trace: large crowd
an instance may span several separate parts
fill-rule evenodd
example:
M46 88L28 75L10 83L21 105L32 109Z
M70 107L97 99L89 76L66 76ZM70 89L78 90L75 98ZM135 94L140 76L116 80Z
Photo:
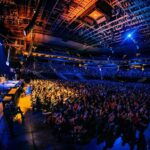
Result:
M143 133L147 127L149 123L150 105L150 93L149 95L150 86L145 84L131 83L126 83L103 81L86 81L82 82L76 81L63 81L59 80L55 81L43 80L32 80L30 84L32 88L32 99L33 107L34 111L43 111L44 121L47 124L52 127L54 134L58 137L59 141L62 137L67 136L72 137L73 141L80 142L87 142L92 138L96 136L99 142L105 141L106 143L105 148L111 147L114 143L115 139L121 135L123 140L123 144L128 142L132 150L137 143L138 149L144 149L146 145ZM137 139L136 135L137 130L140 133Z

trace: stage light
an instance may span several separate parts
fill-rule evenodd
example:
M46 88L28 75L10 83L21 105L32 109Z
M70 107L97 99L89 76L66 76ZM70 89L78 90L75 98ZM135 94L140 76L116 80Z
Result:
M2 46L2 43L0 41L0 46Z
M27 34L25 30L23 30L24 37L25 36L27 36Z
M9 66L9 61L6 61L6 65Z
M130 38L132 37L132 34L128 34L127 37Z
M11 47L9 47L8 52L6 64L8 67L10 65L9 60L10 62L10 53Z

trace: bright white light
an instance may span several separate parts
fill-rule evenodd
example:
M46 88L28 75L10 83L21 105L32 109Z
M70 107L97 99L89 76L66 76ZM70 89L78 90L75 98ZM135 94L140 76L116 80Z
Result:
M2 43L0 43L0 46L2 46Z
M24 29L23 34L24 32L24 36L26 36L26 31Z
M6 65L9 66L9 61L6 61Z

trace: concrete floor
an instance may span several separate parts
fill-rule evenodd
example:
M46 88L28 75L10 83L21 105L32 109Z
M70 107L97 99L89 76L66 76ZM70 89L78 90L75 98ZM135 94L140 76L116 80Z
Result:
M68 141L64 139L62 141L64 142L58 142L54 135L52 133L51 129L44 124L43 122L43 118L41 113L33 113L31 109L31 105L30 96L25 96L27 97L21 97L18 104L21 108L21 110L23 110L25 117L25 121L24 119L23 123L20 116L16 116L14 126L14 131L15 135L13 138L10 136L7 124L2 112L3 107L1 102L0 105L0 150L102 150L105 145L105 143L104 142L98 145L97 144L96 139L90 140L92 141L88 144L84 145L75 145ZM121 146L122 140L120 136L115 142L112 149L110 150L128 150L130 149L128 144L124 145L126 146ZM147 143L147 150L150 150L150 124L149 126L145 132L145 135Z

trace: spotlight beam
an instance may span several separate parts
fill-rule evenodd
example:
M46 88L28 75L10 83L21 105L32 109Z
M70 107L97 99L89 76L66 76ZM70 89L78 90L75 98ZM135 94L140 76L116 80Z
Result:
M139 50L139 46L137 41L133 38L133 34L135 31L131 33L128 33L127 38L131 40L135 45L137 50Z

